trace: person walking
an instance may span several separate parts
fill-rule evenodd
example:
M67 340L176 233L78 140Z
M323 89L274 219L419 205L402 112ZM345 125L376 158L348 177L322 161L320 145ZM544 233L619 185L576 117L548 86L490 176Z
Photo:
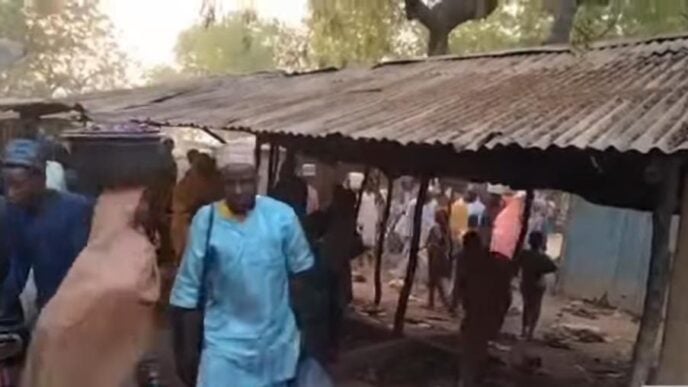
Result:
M224 186L224 199L201 208L192 221L189 241L171 295L172 319L180 377L188 386L219 387L228 384L245 387L283 387L297 375L297 365L300 355L300 336L290 304L289 295L290 278L311 268L314 259L298 218L293 209L277 200L257 195L258 178L252 149L230 148L220 153L218 159ZM199 338L196 310L204 309L202 333ZM200 354L196 351L200 340Z
M35 303L36 309L41 310L54 295L77 256L86 244L89 234L93 206L91 200L79 195L51 190L46 187L46 158L44 147L37 141L25 139L12 140L6 147L2 166L6 192L7 205L3 222L3 236L8 258L8 273L3 282L0 297L0 325L24 325L25 321L19 298L26 284L30 271L33 270L37 293Z
M435 305L435 295L437 291L441 300L447 309L452 310L451 302L443 285L443 279L450 276L451 267L450 262L451 240L449 228L449 216L445 208L439 208L436 212L436 223L430 230L426 244L429 262L428 263L428 309L434 309Z
M82 167L83 174L94 180L90 182L102 188L96 204L88 243L78 256L55 295L47 304L39 317L28 353L22 383L22 387L64 387L81 386L120 387L132 377L139 362L152 344L155 319L155 307L160 291L159 275L156 260L156 245L160 240L158 221L166 207L162 198L169 180L160 173L166 166L160 150L162 146L157 130L134 124L124 124L92 131L86 130L78 133L73 139L77 146L74 156ZM152 358L146 366L154 374ZM116 139L106 137L114 131L118 133Z
M530 249L521 252L518 258L517 262L521 272L521 286L520 288L524 305L523 315L522 334L523 339L533 340L535 330L540 317L543 297L545 293L546 289L545 275L556 272L557 267L550 257L544 252L545 246L545 238L543 233L534 230L529 236L529 243Z

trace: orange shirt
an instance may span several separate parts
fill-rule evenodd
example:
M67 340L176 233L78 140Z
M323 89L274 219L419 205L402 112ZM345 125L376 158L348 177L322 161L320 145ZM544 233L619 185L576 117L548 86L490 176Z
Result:
M458 199L453 203L451 207L450 220L450 228L453 238L457 240L460 240L465 232L468 230L468 224L469 214L468 207L462 199Z

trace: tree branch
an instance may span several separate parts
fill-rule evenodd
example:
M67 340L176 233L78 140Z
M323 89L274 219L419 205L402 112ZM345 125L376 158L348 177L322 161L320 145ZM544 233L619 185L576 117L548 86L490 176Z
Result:
M428 50L428 56L448 54L448 42L451 31L459 25L468 21L483 18L491 14L498 7L498 0L441 0L433 5L431 9L423 0L405 0L406 15L408 20L417 20L429 30L430 36Z

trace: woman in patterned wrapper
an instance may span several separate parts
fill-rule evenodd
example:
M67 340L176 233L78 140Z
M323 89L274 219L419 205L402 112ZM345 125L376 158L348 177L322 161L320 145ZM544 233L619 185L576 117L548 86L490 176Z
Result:
M29 349L22 383L23 387L67 387L82 386L119 387L133 377L136 366L149 348L154 331L155 306L159 296L159 277L156 260L157 227L154 214L161 208L156 182L160 173L162 148L158 132L135 125L122 125L93 131L86 131L72 135L71 139L80 174L103 189L95 207L91 232L86 246L77 258L57 292L44 309L37 323L33 340Z

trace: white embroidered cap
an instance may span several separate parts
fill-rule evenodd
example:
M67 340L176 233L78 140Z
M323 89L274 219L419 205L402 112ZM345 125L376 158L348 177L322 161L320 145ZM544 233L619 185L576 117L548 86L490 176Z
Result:
M303 164L301 168L301 173L302 177L315 177L317 174L317 168L315 164L307 163L308 164Z
M216 150L216 154L217 164L219 168L237 164L255 166L256 163L254 149L254 145L252 141L242 140L236 140L221 147Z

